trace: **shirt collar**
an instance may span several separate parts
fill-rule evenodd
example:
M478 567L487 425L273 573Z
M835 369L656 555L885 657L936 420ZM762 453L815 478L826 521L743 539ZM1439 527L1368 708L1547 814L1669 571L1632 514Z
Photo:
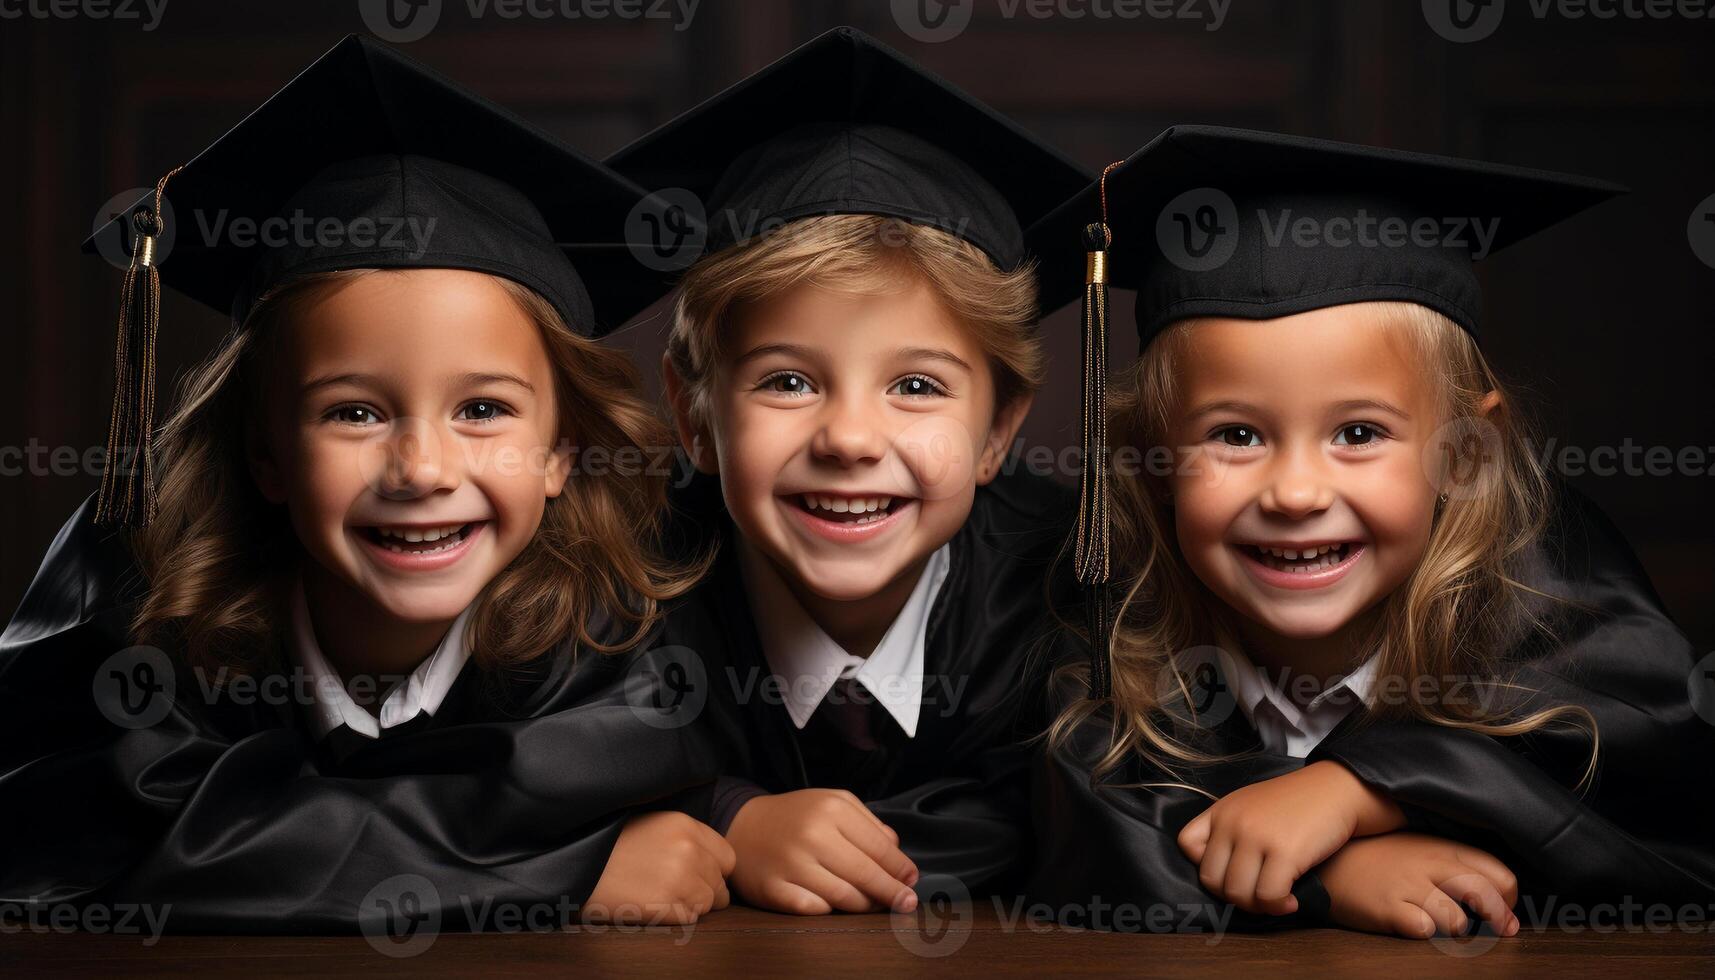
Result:
M339 674L326 659L315 637L301 581L293 594L291 648L293 658L306 675L312 697L307 714L317 740L342 725L361 735L378 739L381 731L405 723L422 714L435 715L471 655L464 636L474 604L460 613L434 652L388 693L377 717L352 701Z
M1223 673L1238 704L1269 750L1301 758L1305 757L1352 712L1369 703L1379 664L1374 655L1337 682L1328 686L1302 708L1261 668L1252 663L1243 653L1222 649L1219 654ZM1290 676L1282 672L1281 679L1289 681Z
M802 730L834 684L842 678L853 678L871 693L907 735L914 737L922 706L926 635L930 613L950 566L950 545L943 545L930 556L909 597L869 658L852 656L835 641L805 611L772 563L740 538L738 542L740 565L754 622L769 668L780 680L785 708L795 727Z

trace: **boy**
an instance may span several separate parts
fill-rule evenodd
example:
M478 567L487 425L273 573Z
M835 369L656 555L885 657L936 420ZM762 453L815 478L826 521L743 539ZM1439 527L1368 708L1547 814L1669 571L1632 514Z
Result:
M800 914L914 908L921 875L949 876L970 891L999 888L1021 854L1023 740L1039 729L1040 680L1033 649L1050 628L1045 584L1069 524L1070 494L1047 479L1000 474L1043 371L1033 329L1039 302L1020 227L1052 204L1051 189L1075 187L1088 176L1002 118L862 34L836 29L619 153L610 163L648 187L685 186L710 203L710 252L683 279L662 370L682 443L699 473L720 479L718 504L706 480L681 502L719 545L716 569L668 627L708 663L714 706L734 738L734 761L718 786L714 820L739 855L732 884L750 904Z

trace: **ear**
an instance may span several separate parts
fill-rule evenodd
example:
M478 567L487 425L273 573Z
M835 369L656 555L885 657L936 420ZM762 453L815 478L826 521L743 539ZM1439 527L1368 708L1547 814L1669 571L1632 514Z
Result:
M998 475L1019 430L1033 403L1034 393L1026 392L1016 396L997 408L983 447L977 470L977 485L987 485Z
M713 441L706 429L695 420L691 407L691 394L688 387L672 365L670 355L663 354L661 364L663 383L668 399L676 432L682 447L696 469L706 475L718 475L719 470L713 449Z
M1479 409L1482 416L1493 423L1504 410L1504 404L1500 391L1491 390L1485 394L1481 400Z
M244 447L247 465L253 481L264 498L274 504L283 504L286 500L286 483L282 469L274 456L272 444L265 426L252 419L245 424Z
M561 439L550 450L544 474L545 494L546 498L556 498L562 493L571 471L573 452L571 440Z

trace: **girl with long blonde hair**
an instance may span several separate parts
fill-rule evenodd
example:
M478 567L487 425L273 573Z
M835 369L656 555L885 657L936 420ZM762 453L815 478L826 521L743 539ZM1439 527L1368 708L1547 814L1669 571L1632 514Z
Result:
M1266 928L1321 922L1412 937L1462 933L1478 923L1508 936L1520 929L1519 895L1614 896L1617 881L1662 901L1715 894L1709 855L1695 856L1687 823L1652 838L1660 817L1601 791L1614 767L1711 741L1683 698L1689 647L1660 611L1623 550L1545 473L1519 400L1499 380L1477 344L1476 240L1503 246L1607 195L1604 185L1575 178L1244 131L1182 126L1162 135L1061 216L1110 212L1130 222L1095 226L1095 249L1131 266L1143 350L1106 400L1115 442L1110 485L1086 482L1086 517L1080 538L1080 570L1109 566L1112 583L1091 593L1093 610L1111 601L1112 624L1092 616L1092 657L1060 669L1062 711L1052 729L1044 838L1066 827L1104 827L1099 869L1050 845L1036 887L1054 898L1144 896L1196 908L1204 926ZM1154 251L1120 246L1138 215L1161 214ZM1096 337L1107 298L1098 272L1085 304ZM1655 703L1657 725L1637 725L1639 703ZM1707 791L1697 791L1692 812L1710 813ZM1454 214L1470 237L1454 241Z

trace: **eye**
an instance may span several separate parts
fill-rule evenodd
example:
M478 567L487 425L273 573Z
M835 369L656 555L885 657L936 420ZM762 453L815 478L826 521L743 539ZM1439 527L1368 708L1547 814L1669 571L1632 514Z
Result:
M796 372L782 371L764 378L757 389L792 396L799 396L813 393L813 389L808 380Z
M460 420L481 422L490 421L513 414L506 406L496 401L488 400L474 400L461 407L457 416Z
M1371 444L1375 441L1386 437L1386 433L1377 426L1367 423L1355 423L1342 427L1336 434L1333 444L1358 446Z
M933 379L923 375L910 375L897 382L888 390L888 394L898 394L905 397L924 397L943 396L947 394L947 390Z
M367 406L355 404L338 405L327 412L323 418L345 424L360 425L370 425L378 423L380 419L379 414Z
M1220 429L1211 435L1220 439L1227 446L1239 448L1246 448L1259 446L1263 444L1260 435L1251 427L1239 425L1231 425Z

